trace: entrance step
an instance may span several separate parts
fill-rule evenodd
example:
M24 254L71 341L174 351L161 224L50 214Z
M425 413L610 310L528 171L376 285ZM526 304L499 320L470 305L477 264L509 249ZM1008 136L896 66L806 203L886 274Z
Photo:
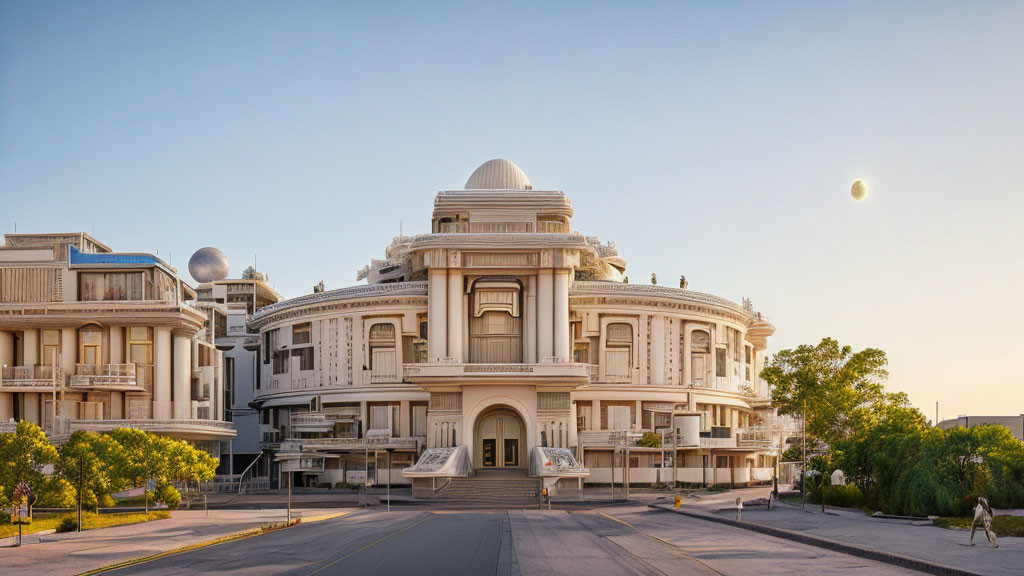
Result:
M469 478L452 478L449 484L438 493L437 499L484 506L526 506L537 505L540 491L540 483L539 479L517 476L497 475L493 476L488 474Z

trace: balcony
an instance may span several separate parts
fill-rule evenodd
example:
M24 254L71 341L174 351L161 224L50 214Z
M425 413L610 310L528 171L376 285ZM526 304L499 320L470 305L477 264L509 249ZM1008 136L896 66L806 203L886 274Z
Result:
M402 376L394 366L385 366L380 368L363 370L363 382L373 384L402 383Z
M54 373L54 367L48 366L34 365L36 366L5 366L0 373L0 391L7 392L49 392L54 390L55 384L63 381L63 375L59 367L56 368L56 377Z
M324 438L302 439L289 439L289 442L300 442L305 449L324 451L324 450L337 451L360 452L391 449L417 451L426 444L426 437L371 437L369 438Z
M333 430L334 426L334 419L326 419L326 415L322 412L306 412L292 414L290 418L291 428L293 432L300 433L325 433Z
M75 373L71 378L70 387L75 388L102 390L121 390L125 391L140 390L145 387L140 386L136 374L136 364L76 364Z
M179 438L194 440L225 440L237 436L232 423L217 420L201 419L107 419L85 420L68 420L62 428L69 434L80 430L92 432L105 432L119 428L129 428L138 429Z
M546 383L569 384L577 386L587 384L589 380L589 365L565 361L557 362L552 361L535 364L480 364L451 362L438 363L404 364L405 381L419 384L432 384L457 383L462 385L481 384L541 384Z

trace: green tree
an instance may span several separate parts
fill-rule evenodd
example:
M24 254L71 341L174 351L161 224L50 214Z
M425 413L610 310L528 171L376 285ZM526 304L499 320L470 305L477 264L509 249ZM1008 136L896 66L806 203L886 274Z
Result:
M776 353L760 375L771 386L773 403L781 414L800 415L806 410L806 424L809 444L821 447L848 437L871 426L890 405L908 405L907 397L902 394L887 394L884 389L887 361L884 351L872 348L856 352L830 338L824 338L817 346L804 345Z
M140 430L128 428L121 428L110 431L109 436L120 445L120 458L114 473L126 487L144 486L145 496L145 505L148 512L150 493L147 484L149 480L161 481L167 477L168 460L162 449L161 437Z
M18 423L15 434L0 434L0 484L3 488L5 497L9 500L12 496L15 488L20 482L25 482L39 494L51 481L43 472L43 466L56 462L57 450L48 440L40 427L30 422L23 420Z
M84 492L91 492L92 496L82 500L97 501L114 492L128 487L125 476L120 472L124 448L110 436L89 432L78 431L73 434L68 441L59 448L56 470L77 489L81 462L82 488Z

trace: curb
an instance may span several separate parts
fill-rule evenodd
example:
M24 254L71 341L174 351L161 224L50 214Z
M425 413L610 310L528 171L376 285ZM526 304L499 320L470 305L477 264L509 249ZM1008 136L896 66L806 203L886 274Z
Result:
M650 504L650 508L666 512L670 512L707 521L714 522L829 550L938 576L985 576L978 573L934 563L914 558L868 548L859 547L842 542L808 534L759 524L740 521L704 514L680 510L660 504Z
M312 516L304 519L300 517L293 519L291 523L281 522L266 523L261 526L244 530L207 541L200 542L144 557L129 560L87 571L79 574L78 576L90 576L115 571L119 569L146 563L166 557L202 548L257 536L268 533L289 528L302 523L314 523L346 515L354 511L350 510L342 512Z

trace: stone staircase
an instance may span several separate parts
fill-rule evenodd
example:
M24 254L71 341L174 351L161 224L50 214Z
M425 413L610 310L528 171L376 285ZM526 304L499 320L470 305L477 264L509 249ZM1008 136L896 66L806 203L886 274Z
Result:
M540 480L523 476L495 476L479 475L467 478L452 478L449 484L438 492L437 499L441 502L454 505L477 507L537 507L539 500Z

